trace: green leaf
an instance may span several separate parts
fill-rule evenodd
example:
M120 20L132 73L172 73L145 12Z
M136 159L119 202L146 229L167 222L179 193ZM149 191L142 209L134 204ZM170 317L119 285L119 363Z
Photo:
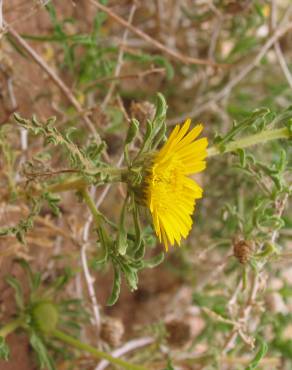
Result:
M119 253L121 255L125 255L127 251L128 245L127 233L124 228L121 228L119 231L117 244Z
M152 258L145 261L143 261L143 266L146 268L153 268L159 265L159 264L163 262L164 258L164 254L162 251L161 253L157 255Z
M247 368L245 369L248 370L256 370L256 369L260 362L266 354L268 350L268 346L266 342L262 341L264 340L260 338L257 340L260 342L259 349L254 358Z
M48 204L52 211L55 216L59 216L60 214L60 209L58 205L61 199L61 197L54 193L46 192L42 195L44 195L44 199L46 199L48 203Z
M41 281L41 274L37 272L38 273L33 273L31 268L29 264L26 260L22 259L17 259L16 262L20 264L20 265L24 270L27 273L29 281L30 287L32 291L33 292L39 288Z
M133 118L130 123L130 125L127 134L125 142L127 144L131 143L135 137L139 129L139 124L138 120L137 120Z
M143 258L145 252L145 248L143 244L144 244L141 236L141 227L139 217L139 209L137 205L135 204L135 200L133 196L132 198L132 214L134 223L135 231L135 236L133 252L136 259ZM144 248L144 253L143 251Z
M144 256L146 251L145 244L144 240L137 240L136 243L137 243L134 250L134 258L138 260L144 259L143 258ZM144 264L143 265L144 267Z
M51 370L55 370L55 368L53 360L49 355L45 345L41 338L33 331L30 336L30 343L37 355L37 356L40 366L41 369Z
M154 117L152 121L147 121L146 128L146 132L144 136L144 143L140 150L139 154L149 151L151 148L155 148L164 136L166 129L165 123L166 119L167 105L166 101L164 97L161 93L158 92L156 102L156 112Z
M161 93L157 93L156 109L155 118L154 116L154 121L156 120L165 119L167 110L167 105L166 101L164 97Z
M165 370L175 370L172 364L172 362L169 358L168 361L166 368L162 369Z
M0 359L3 360L7 361L9 360L10 352L9 346L7 344L4 337L0 337Z
M111 306L115 304L118 299L120 294L121 284L121 272L119 268L115 266L114 267L114 281L111 295L109 298L107 302L107 305Z
M15 278L11 276L7 276L6 279L7 283L14 289L15 295L15 300L18 307L21 311L24 307L23 292L20 282Z
M240 149L237 150L239 156L240 166L244 168L246 167L246 154L245 150L240 148Z
M252 36L246 36L239 40L238 39L234 47L231 51L230 56L233 56L237 54L243 55L246 54L252 50L258 44L258 40L256 37Z
M125 255L128 247L128 243L127 234L125 227L125 214L127 206L128 200L128 198L124 201L120 217L119 226L118 236L117 241L117 245L118 251L120 255Z
M128 264L128 262L125 262L121 264L121 269L124 274L125 274L126 280L131 290L136 290L137 288L138 279L137 272L137 267L132 265Z

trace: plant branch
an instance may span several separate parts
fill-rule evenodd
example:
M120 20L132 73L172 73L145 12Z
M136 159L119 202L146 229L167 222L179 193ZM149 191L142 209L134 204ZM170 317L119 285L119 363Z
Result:
M81 192L83 198L85 202L89 208L94 219L96 226L100 227L100 222L102 218L101 214L100 213L96 207L94 201L90 195L87 189L84 188Z
M220 150L220 145L209 148L207 156L212 157L220 154L224 154L228 152L236 151L237 149L241 149L258 144L266 142L271 140L282 139L287 139L291 138L291 134L289 132L288 128L280 128L282 129L265 130L257 134L251 135L228 143L224 146L224 150Z
M89 353L94 357L98 359L103 359L107 360L113 364L118 365L127 370L147 370L144 366L136 365L130 363L120 359L112 356L89 345L80 341L77 339L66 334L61 331L57 330L55 330L53 334L54 337L67 344L73 347L82 351L85 351Z

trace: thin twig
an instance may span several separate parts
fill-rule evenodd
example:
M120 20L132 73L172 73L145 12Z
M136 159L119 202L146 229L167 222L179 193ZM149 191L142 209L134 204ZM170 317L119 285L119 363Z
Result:
M151 68L151 69L144 71L136 73L130 74L121 75L108 77L104 77L91 82L84 87L85 90L93 87L98 84L103 83L110 82L114 80L134 79L142 79L147 76L153 74L165 74L165 68Z
M183 63L186 64L204 65L208 65L216 67L227 67L227 65L214 63L213 61L196 58L187 56L181 53L174 50L168 48L164 45L158 41L154 39L147 34L135 27L125 20L112 11L112 10L95 0L91 0L89 1L97 7L97 8L101 10L107 14L113 19L123 26L127 28L138 36L154 46L156 48L164 52L176 60L178 60Z
M11 110L14 111L15 111L18 105L17 104L17 103L14 92L13 81L12 77L9 77L7 81L7 84L8 92L11 102L12 106ZM24 153L26 151L28 146L27 139L27 134L28 136L27 130L22 127L20 129L20 139L21 149ZM25 159L25 155L23 152L20 161L20 163L23 163Z
M95 292L94 283L95 279L91 276L90 271L88 266L87 255L87 249L89 236L89 232L91 224L93 220L92 214L90 213L83 229L83 244L81 250L81 261L84 275L88 290L89 296L91 301L92 309L94 316L94 322L96 327L97 335L98 340L99 337L101 322L100 314L97 300ZM94 196L96 188L92 188L92 196Z
M132 340L128 342L121 347L117 349L111 353L111 356L115 357L119 357L127 353L132 351L150 344L154 342L154 339L150 337L147 337L143 338ZM109 364L110 366L110 362L106 360L102 360L99 364L95 369L96 370L102 370L106 369Z
M215 13L217 17L214 28L213 29L211 39L209 44L210 44L208 52L208 56L210 60L214 60L214 55L217 43L219 38L220 32L222 28L223 20L223 16L221 12L217 9L215 5L211 2L209 5L211 10Z
M22 152L21 156L19 160L19 167L20 169L26 159L26 152L28 148L28 134L27 130L22 127L20 129L20 143ZM15 112L18 106L14 91L13 79L10 75L7 80L7 87L8 93L11 103L11 111ZM17 171L15 178L16 182L18 182L20 178L20 176L18 172Z
M289 70L288 66L281 48L279 41L275 41L274 47L275 53L279 62L279 64L288 83L291 88L292 88L292 75ZM271 21L271 25L272 31L276 29L277 23L277 5L275 0L272 0L271 5L271 13L270 17ZM287 18L287 13L291 13L292 6L289 6L285 13Z
M118 58L115 70L114 77L118 77L120 73L122 67L124 54L124 49L120 48L118 56ZM101 105L102 109L104 109L107 105L110 100L116 86L116 81L114 80L111 84L106 96L105 97ZM135 3L134 3L131 8L130 13L128 19L128 24L131 24L137 7ZM129 33L129 29L127 27L124 32L122 40L122 44L125 44Z

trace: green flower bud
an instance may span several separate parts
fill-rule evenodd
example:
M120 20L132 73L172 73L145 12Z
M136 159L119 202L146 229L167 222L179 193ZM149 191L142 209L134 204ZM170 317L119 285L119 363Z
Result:
M40 331L44 334L48 334L53 332L56 329L59 317L58 309L56 305L49 301L42 301L37 303L33 306L33 307L31 311L32 322L36 329Z

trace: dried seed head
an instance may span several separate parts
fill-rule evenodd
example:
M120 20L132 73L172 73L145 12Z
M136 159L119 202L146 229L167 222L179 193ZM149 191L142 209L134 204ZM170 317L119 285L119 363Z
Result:
M249 261L253 251L253 244L249 241L247 241L243 239L238 239L234 241L233 246L233 250L234 256L238 259L241 264L245 264Z
M154 104L151 103L147 101L142 101L144 102L132 102L130 108L131 117L137 119L143 127L146 123L147 120L152 120L154 117L156 108L155 108Z
M104 320L101 327L101 338L111 346L114 347L121 345L123 336L125 331L125 330L124 326L121 320L116 318L107 317Z

